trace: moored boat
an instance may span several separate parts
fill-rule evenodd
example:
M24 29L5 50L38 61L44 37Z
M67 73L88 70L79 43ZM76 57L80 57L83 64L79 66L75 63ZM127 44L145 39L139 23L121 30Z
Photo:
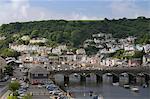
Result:
M130 88L130 85L126 84L122 87L126 88Z
M119 82L115 82L117 83L111 83L115 86L119 86Z
M132 88L131 86L131 91L138 92L139 92L139 88L137 86L133 86Z

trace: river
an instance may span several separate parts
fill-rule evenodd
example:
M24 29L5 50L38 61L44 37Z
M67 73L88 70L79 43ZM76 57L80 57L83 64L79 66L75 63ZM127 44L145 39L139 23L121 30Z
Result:
M58 74L58 75L53 76L55 77L55 81L58 85L63 87L65 91L69 92L70 94L71 92L72 97L76 99L93 99L93 97L99 95L99 96L103 96L103 99L150 99L150 88L144 88L139 86L139 90L140 89L138 93L136 92L131 91L130 89L126 89L122 87L118 86L115 86L111 84L111 79L110 77L106 77L104 78L104 82L99 84L97 84L96 79L97 78L93 75L90 75L92 76L86 78L86 83L84 83L84 84L80 82L80 77L75 77L74 75L70 75L69 78L69 85L66 87L64 87L64 80L64 79L63 75ZM93 92L92 96L89 95L90 91Z

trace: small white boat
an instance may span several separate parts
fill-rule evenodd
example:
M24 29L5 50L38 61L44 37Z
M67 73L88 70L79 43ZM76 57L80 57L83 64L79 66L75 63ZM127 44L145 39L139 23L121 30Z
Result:
M132 87L131 86L131 91L138 92L139 90L140 89L136 86Z
M76 73L73 74L75 75L73 76L78 77L78 74Z
M119 82L115 82L117 83L111 83L115 86L119 86Z
M103 99L105 98L101 95L97 95L99 96L96 96L92 99Z
M126 88L130 88L130 85L126 84L122 87Z
M101 95L100 94L99 99L103 99L105 98Z

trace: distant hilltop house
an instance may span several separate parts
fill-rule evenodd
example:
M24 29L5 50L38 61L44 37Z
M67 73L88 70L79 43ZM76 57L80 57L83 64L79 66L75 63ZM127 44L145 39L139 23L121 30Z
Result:
M29 41L30 39L30 38L27 34L26 36L22 36L21 39L24 41Z
M0 40L5 40L7 38L4 36L0 36Z
M45 38L32 38L29 42L33 44L36 43L46 43L47 41L47 39Z
M52 48L52 53L55 54L60 55L64 52L62 51L67 51L67 46L65 45L59 45L58 47Z
M109 39L107 38L112 38L112 34L107 34L109 33L105 34L107 33L100 33L96 34L93 34L92 37L102 38Z
M18 52L22 52L27 51L32 52L45 53L51 53L51 49L53 48L44 46L34 45L25 45L21 44L23 45L13 44L9 44L9 48L14 50Z
M2 79L5 67L6 65L7 67L7 64L5 60L5 58L4 60L1 56L0 59L0 79Z
M76 54L80 54L85 55L86 53L85 49L81 48L76 50Z

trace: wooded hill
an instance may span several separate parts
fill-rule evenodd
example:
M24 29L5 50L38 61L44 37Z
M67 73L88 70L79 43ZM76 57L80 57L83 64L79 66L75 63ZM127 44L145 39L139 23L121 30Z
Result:
M110 20L105 18L104 20L78 20L74 21L58 20L46 20L42 21L22 22L18 22L14 23L6 24L1 25L0 30L0 35L6 36L8 40L10 38L15 34L16 34L20 37L22 37L24 35L28 35L32 38L37 37L44 37L48 39L50 41L48 42L59 43L66 43L71 45L75 47L78 47L83 44L83 43L87 38L91 38L91 35L94 34L101 32L105 33L109 33L113 34L114 37L119 38L123 38L129 36L135 36L139 38L139 43L143 43L144 42L143 38L146 39L150 39L150 18L140 17L139 17L135 19L129 19L125 18L114 20L116 19ZM146 41L146 43L150 43L148 42Z

